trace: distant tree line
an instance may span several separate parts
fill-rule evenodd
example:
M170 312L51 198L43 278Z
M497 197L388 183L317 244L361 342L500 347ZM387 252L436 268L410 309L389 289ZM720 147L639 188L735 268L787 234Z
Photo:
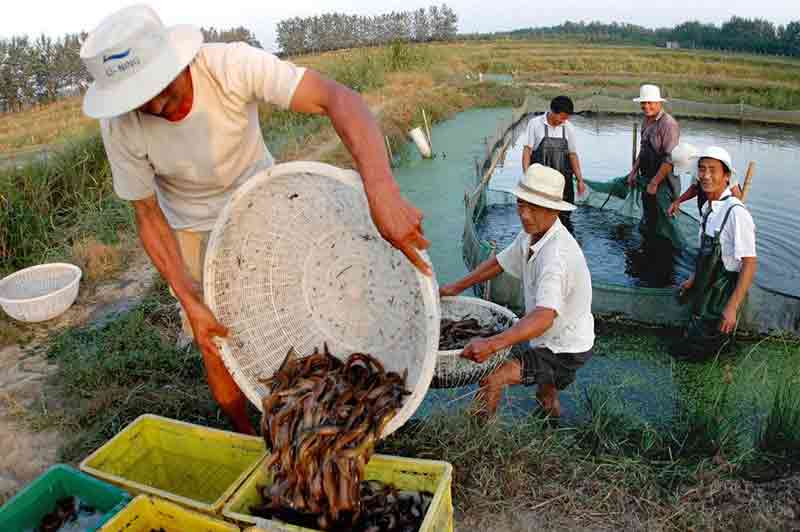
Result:
M294 55L348 48L379 45L400 41L407 42L422 42L450 40L456 38L458 17L455 12L445 4L411 11L393 12L375 16L348 15L341 13L330 13L309 17L296 17L280 21L276 29L278 46L282 55Z
M735 16L720 25L689 21L671 28L659 28L653 29L626 23L574 22L568 21L557 26L519 29L508 32L464 35L458 37L468 39L494 39L502 37L517 39L548 38L566 38L583 40L589 42L613 42L639 44L663 45L667 42L678 42L682 48L716 49L766 54L800 56L800 21L791 22L784 26L759 18L751 19Z
M17 111L30 104L51 102L70 90L78 91L88 83L88 74L83 66L79 56L79 49L87 34L68 34L63 37L55 39L42 34L34 40L26 36L15 36L8 39L0 39L0 111Z
M71 33L55 39L45 35L32 39L27 36L13 36L8 39L0 39L0 112L18 111L28 106L49 103L65 95L83 93L92 79L80 59L79 51L88 34L83 33ZM261 45L252 32L244 27L225 29L212 28L200 28L206 42L233 42L242 41L261 48Z
M261 44L252 32L248 29L241 26L228 29L217 29L213 26L209 28L201 28L204 38L204 42L245 42L258 48L262 48Z

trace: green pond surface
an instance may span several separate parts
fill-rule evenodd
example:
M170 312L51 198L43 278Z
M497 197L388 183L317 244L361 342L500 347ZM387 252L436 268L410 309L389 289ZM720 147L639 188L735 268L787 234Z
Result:
M719 409L738 423L750 440L772 401L776 384L783 375L797 374L800 364L800 351L796 344L779 340L769 340L754 344L740 343L734 356L717 364L689 365L674 363L667 353L668 339L656 332L631 331L608 335L598 334L595 346L595 355L577 374L576 381L562 393L562 424L578 423L588 416L587 397L595 387L602 389L618 409L641 421L655 425L664 423L680 413L681 405L699 402L720 404ZM429 252L440 285L454 281L467 273L462 256L462 235L464 223L464 193L475 186L475 159L485 156L485 137L493 135L499 119L510 122L511 108L470 110L435 126L432 131L433 149L437 156L431 160L422 160L411 147L407 147L408 159L393 172L405 196L424 212L424 233L431 242ZM477 388L473 385L454 389L431 389L414 417L424 418L436 410L462 408L470 404ZM507 389L501 408L501 415L514 418L527 416L535 410L535 389L518 386Z

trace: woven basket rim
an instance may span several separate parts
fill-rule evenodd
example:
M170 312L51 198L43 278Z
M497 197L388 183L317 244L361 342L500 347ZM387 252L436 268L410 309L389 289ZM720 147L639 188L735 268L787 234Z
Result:
M358 188L363 186L357 172L318 162L302 161L294 161L275 165L256 174L236 190L218 217L210 235L204 263L204 295L206 302L213 311L217 303L213 285L217 268L215 257L228 219L239 203L253 190L271 180L295 173L313 173L320 174L348 185ZM428 331L424 350L429 355L425 358L418 381L414 384L413 394L384 429L383 437L390 434L409 419L420 405L435 373L439 335L440 312L439 311L438 288L435 276L426 276L414 267L414 272L419 283L426 314L431 316L427 326ZM256 388L252 383L242 379L238 371L232 371L234 379L250 402L260 410L261 403L257 396ZM234 358L230 340L223 338L216 338L223 360L227 368ZM420 252L424 259L430 263L429 256L424 252Z
M462 296L444 296L440 298L441 309L444 310L444 303L451 302L469 303L484 307L490 308L499 312L511 318L514 324L520 319L514 312L498 304L478 297ZM438 350L437 354L439 358L446 357L457 357L464 349L457 349L455 350ZM510 347L496 351L492 356L496 356L510 349Z

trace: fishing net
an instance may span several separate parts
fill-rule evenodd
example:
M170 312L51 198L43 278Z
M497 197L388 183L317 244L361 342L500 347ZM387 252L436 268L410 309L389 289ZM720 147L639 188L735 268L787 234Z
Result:
M463 253L466 266L471 270L504 248L507 243L481 237L481 228L496 209L513 209L516 198L508 192L490 189L490 183L494 167L492 163L502 157L530 115L545 111L549 106L549 101L530 94L521 108L515 111L515 120L509 128L490 143L493 148L480 168L474 188L465 195L465 223L463 235ZM688 308L679 304L674 284L631 286L596 280L593 275L593 291L592 308L594 313L621 316L643 322L662 325L682 325L688 320ZM762 332L786 332L800 335L800 298L753 284L740 315L740 329ZM643 184L629 187L624 176L606 180L587 181L588 193L575 199L579 209L602 210L606 215L627 220L627 227L637 227L643 215ZM668 111L678 116L738 118L768 122L800 123L800 113L757 110L746 106L723 106L673 100L667 104ZM693 257L698 243L699 213L694 200L683 204L678 214L661 230L673 244L673 248L686 251L674 259L684 271L693 271ZM525 311L520 281L504 272L497 277L473 288L478 296L507 307L522 317ZM638 105L624 100L597 95L575 103L576 111L620 113L639 113ZM642 255L643 270L660 268L665 261ZM630 231L625 237L637 237ZM664 199L659 199L665 209Z

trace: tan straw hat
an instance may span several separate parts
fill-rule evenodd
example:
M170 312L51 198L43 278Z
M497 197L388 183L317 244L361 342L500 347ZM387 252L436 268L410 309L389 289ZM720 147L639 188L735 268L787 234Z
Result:
M552 209L563 211L575 210L575 206L563 200L563 193L565 182L564 176L556 170L538 163L530 166L523 177L511 192L517 197L529 203Z
M668 101L661 97L660 89L657 85L645 84L640 87L640 95L638 98L634 98L633 101L638 103L645 102L663 102Z

